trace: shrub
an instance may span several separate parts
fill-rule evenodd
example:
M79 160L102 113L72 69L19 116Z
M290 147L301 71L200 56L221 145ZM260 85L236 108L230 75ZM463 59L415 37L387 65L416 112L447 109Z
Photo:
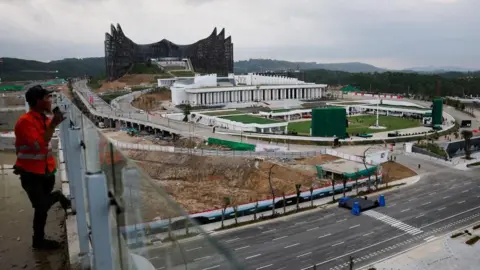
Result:
M480 240L480 236L476 235L478 236L475 236L466 241L465 243L469 245L473 245L478 241Z
M452 235L451 234L451 238L455 238L460 236L464 234L461 232L457 233L456 233Z
M474 226L473 229L473 230L480 229L480 224L478 224Z

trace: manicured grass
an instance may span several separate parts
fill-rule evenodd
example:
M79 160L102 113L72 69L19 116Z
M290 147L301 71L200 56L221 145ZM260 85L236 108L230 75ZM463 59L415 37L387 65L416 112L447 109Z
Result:
M171 74L177 77L191 77L195 76L195 73L191 72L192 71L177 70L175 71L169 71Z
M226 111L221 111L203 112L199 112L199 113L210 116L225 116L235 114L239 114L240 112L236 110L224 110Z
M276 113L283 112L287 112L295 109L274 109L272 110L271 111L271 112Z
M393 130L404 129L408 128L417 127L421 124L418 120L413 120L405 118L390 116L379 116L379 124L388 128L379 130L373 129L368 128L376 123L376 116L368 116L356 116L348 118L349 122L349 126L346 131L351 135L358 134L383 132ZM304 135L308 135L310 132L311 121L310 120L306 121L298 122L293 122L289 123L288 128L289 131L296 131L300 134Z
M235 115L219 117L221 118L246 124L255 123L260 124L264 124L281 123L281 121L278 121L270 119L243 114L244 115Z

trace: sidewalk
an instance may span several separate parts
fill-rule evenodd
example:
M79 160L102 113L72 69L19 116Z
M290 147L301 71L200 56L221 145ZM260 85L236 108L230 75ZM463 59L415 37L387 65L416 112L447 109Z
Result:
M428 243L420 247L411 250L377 264L374 267L378 270L454 270L458 269L465 270L470 270L479 269L480 261L480 242L470 246L464 242L474 236L463 235L454 239L450 238L453 233ZM478 229L473 231L471 226L466 228L475 235L479 235ZM367 267L361 269L369 269Z
M14 175L11 169L2 171L0 168L0 214L1 218L0 225L0 268L11 270L21 269L26 270L59 270L70 269L67 263L68 253L67 248L53 252L36 252L32 250L31 245L33 210L27 196L21 186L18 176ZM54 206L49 213L46 229L46 234L53 239L65 241L64 215L63 211ZM13 164L15 155L10 153L0 152L0 162L7 164ZM11 168L12 165L6 165L5 168Z

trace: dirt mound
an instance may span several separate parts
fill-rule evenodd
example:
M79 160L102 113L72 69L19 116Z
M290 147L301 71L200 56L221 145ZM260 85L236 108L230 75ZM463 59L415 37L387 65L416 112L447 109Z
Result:
M312 167L312 169L296 168L287 163L266 160L261 162L252 159L217 156L209 157L191 155L137 151L129 151L128 156L137 161L139 166L144 169L154 182L162 187L177 202L189 212L193 213L222 207L224 197L230 197L233 204L239 204L269 198L271 194L268 178L271 169L271 178L274 191L276 196L280 196L284 192L288 194L295 192L295 184L301 184L304 190L308 190L311 185L318 186L325 182L316 178L316 171L312 165L304 165ZM154 209L156 204L154 196L148 196L150 210L146 214L146 218L154 218L162 209ZM327 157L321 156L302 161L318 164L324 163L335 157ZM142 195L144 199L148 198Z
M165 108L162 105L163 101L171 101L171 91L169 90L163 90L165 91L160 91L158 92L145 94L133 100L132 105L137 108L147 111L154 110L161 110Z
M109 82L105 81L101 81L101 87L96 90L100 92L110 90L122 90L126 87L133 86L138 86L156 84L156 81L155 76L157 75L151 74L127 74L117 80Z
M417 175L414 171L410 169L405 166L398 163L392 161L388 161L388 162L382 164L382 170L384 177L384 182L390 182L401 179L411 177Z

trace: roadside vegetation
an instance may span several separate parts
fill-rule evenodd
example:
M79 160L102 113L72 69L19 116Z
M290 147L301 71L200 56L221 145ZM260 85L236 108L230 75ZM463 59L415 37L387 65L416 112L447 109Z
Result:
M420 141L416 143L415 142L414 146L421 148L434 154L441 157L446 158L448 157L446 151L441 147L435 143L430 142L426 141Z

